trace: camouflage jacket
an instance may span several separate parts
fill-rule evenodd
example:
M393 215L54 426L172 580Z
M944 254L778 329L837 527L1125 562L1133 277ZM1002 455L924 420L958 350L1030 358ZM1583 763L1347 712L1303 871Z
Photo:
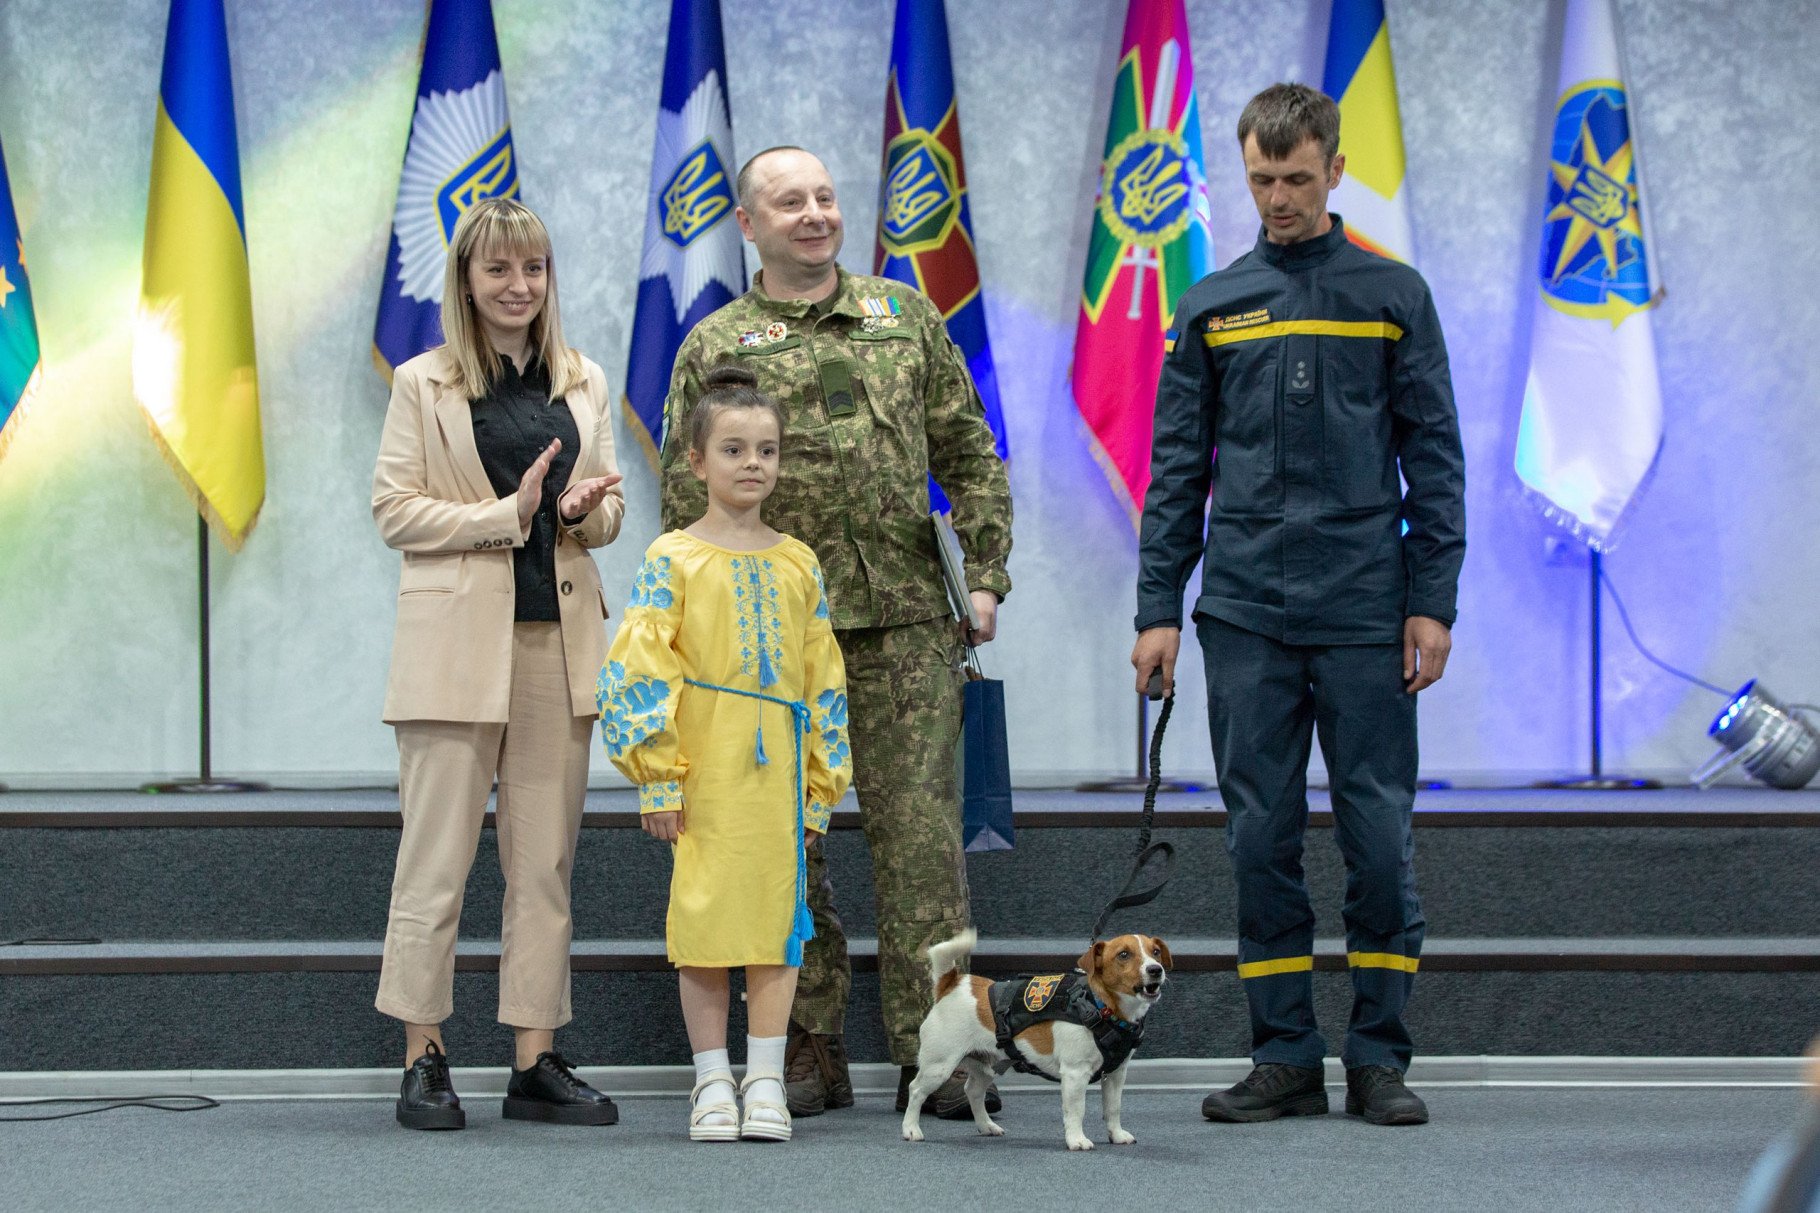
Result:
M768 298L757 281L751 290L696 325L679 349L666 402L662 446L662 524L667 530L687 526L706 510L705 490L687 466L688 418L711 366L732 358L755 371L760 388L779 402L787 421L778 485L762 509L766 523L809 544L823 567L833 625L838 629L895 626L939 617L949 611L928 511L927 475L932 472L953 503L953 519L967 562L968 587L1007 595L1012 512L1008 480L963 357L947 335L941 315L928 299L902 282L840 272L837 294L821 304Z

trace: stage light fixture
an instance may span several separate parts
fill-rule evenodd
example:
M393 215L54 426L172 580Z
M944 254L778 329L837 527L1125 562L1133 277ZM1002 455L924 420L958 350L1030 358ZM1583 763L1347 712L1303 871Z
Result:
M1755 679L1744 685L1709 728L1709 735L1722 747L1689 778L1697 787L1708 788L1732 768L1741 764L1752 778L1774 787L1791 790L1802 788L1820 771L1820 732L1797 712L1781 703Z

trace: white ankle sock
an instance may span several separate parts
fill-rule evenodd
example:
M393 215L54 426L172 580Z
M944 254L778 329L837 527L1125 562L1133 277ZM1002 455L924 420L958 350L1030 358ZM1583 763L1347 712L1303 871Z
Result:
M781 1105L785 1103L785 1093L782 1082L787 1036L759 1038L747 1035L747 1074L754 1077L746 1089L747 1101L769 1102ZM760 1111L753 1114L756 1118L769 1120L775 1123L784 1123L784 1119L774 1112Z
M692 1054L698 1084L715 1072L730 1073L730 1052L724 1048ZM696 1097L694 1107L700 1107L721 1102L736 1103L737 1092L732 1083L724 1078L710 1083L702 1089ZM725 1113L717 1113L704 1118L702 1124L729 1125L736 1123L734 1119Z

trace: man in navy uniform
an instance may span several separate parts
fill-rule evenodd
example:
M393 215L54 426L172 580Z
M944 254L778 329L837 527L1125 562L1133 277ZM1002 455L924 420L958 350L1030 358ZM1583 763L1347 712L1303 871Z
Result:
M1427 285L1414 269L1355 247L1325 202L1343 173L1336 103L1305 85L1278 84L1251 100L1237 130L1262 230L1253 251L1189 289L1176 312L1158 387L1151 481L1142 518L1134 664L1140 689L1158 667L1172 690L1185 586L1198 557L1204 559L1202 591L1192 610L1206 665L1211 733L1237 886L1240 975L1252 1018L1254 1069L1242 1083L1207 1096L1202 1112L1213 1121L1254 1121L1328 1112L1312 995L1314 921L1301 865L1311 735L1319 732L1347 880L1343 913L1355 1003L1341 1055L1347 1070L1346 1110L1376 1124L1424 1124L1427 1107L1402 1081L1413 1051L1403 1020L1425 927L1414 885L1411 819L1418 765L1416 695L1443 675L1464 548L1463 458L1442 333Z

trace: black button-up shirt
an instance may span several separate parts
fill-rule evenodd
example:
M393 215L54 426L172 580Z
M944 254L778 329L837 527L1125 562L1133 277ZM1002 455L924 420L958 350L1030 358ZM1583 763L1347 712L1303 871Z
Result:
M559 531L558 502L576 463L580 434L564 398L548 401L549 376L541 361L533 361L521 375L510 359L502 359L500 373L488 395L471 402L471 418L477 449L491 486L501 498L516 494L524 472L553 439L563 443L544 480L543 495L524 546L514 550L515 622L557 622L560 618L553 560Z
M1260 238L1252 251L1185 292L1174 319L1157 395L1151 480L1141 526L1137 627L1180 626L1183 591L1195 562L1204 559L1202 591L1193 611L1292 644L1396 643L1407 615L1424 615L1452 625L1465 544L1462 448L1441 328L1428 288L1416 270L1352 246L1337 215L1330 233L1285 247Z

